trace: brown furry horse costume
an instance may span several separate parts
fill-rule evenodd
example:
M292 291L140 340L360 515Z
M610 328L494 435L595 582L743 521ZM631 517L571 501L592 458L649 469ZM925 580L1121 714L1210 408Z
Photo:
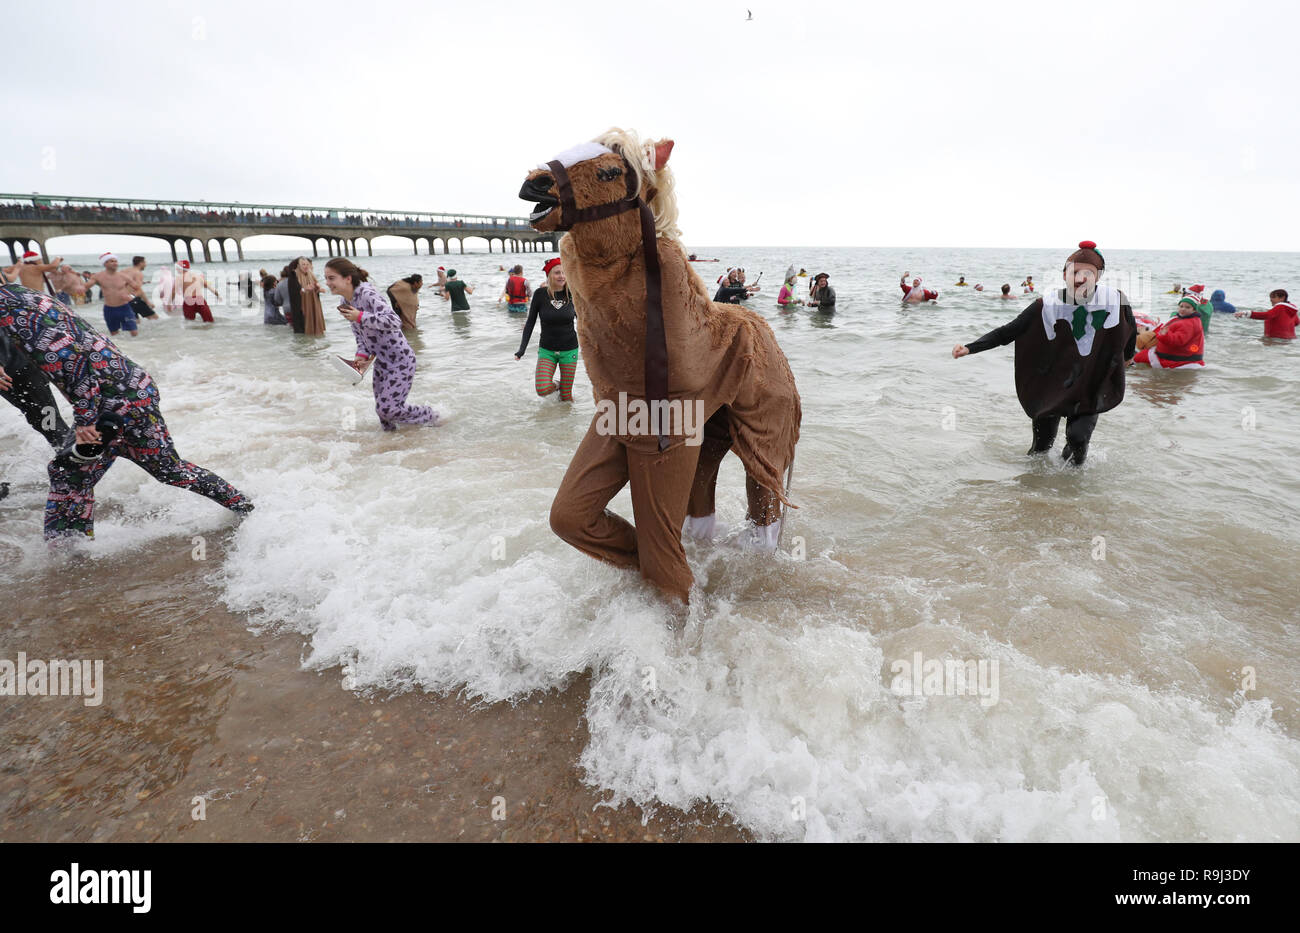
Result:
M792 465L801 422L800 400L790 368L769 325L757 313L736 305L713 303L677 238L672 176L666 165L672 141L642 143L631 133L613 129L593 142L576 147L528 176L519 196L542 206L530 218L537 231L571 230L560 242L560 251L577 313L577 334L599 411L574 456L551 507L552 530L582 552L620 566L639 568L643 576L667 593L686 601L693 578L681 542L684 522L700 537L711 536L717 470L724 455L733 448L745 466L752 536L770 549L777 545L787 472ZM677 402L707 422L692 430L688 420L664 418L655 428L601 417L612 406L634 407ZM630 481L636 527L605 509L608 502Z

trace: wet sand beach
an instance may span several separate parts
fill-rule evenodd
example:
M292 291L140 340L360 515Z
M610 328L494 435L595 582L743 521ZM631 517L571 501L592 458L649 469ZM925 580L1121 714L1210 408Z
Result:
M0 752L0 841L82 842L89 841L734 841L747 836L712 807L698 806L689 815L661 806L649 819L637 805L600 806L607 796L584 784L576 762L588 739L583 713L590 682L584 675L566 688L507 703L484 704L419 692L368 697L340 688L339 670L303 671L301 638L250 633L244 619L225 610L204 578L210 569L176 545L152 547L132 559L143 572L116 592L105 593L93 618L75 588L20 593L5 645L20 644L29 658L103 658L105 685L102 705L88 708L80 697L7 697L0 707L0 725L7 740ZM195 797L203 797L206 819L194 820Z

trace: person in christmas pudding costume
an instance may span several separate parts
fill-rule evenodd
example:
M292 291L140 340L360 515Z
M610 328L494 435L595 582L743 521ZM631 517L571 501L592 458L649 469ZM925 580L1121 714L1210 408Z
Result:
M1062 417L1066 418L1066 442L1061 456L1076 465L1083 464L1099 414L1118 406L1124 398L1126 365L1134 359L1137 328L1128 300L1121 291L1098 283L1106 265L1094 242L1084 240L1066 261L1063 271L1065 287L1044 293L1013 320L969 344L955 346L951 354L956 358L1015 342L1015 387L1024 412L1032 419L1033 439L1029 454L1046 452L1053 447Z

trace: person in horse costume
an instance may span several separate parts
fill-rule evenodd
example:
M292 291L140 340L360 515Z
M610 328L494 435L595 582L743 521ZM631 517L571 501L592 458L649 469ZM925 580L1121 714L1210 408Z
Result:
M801 422L800 399L791 369L769 325L754 310L713 302L679 242L673 177L667 164L673 141L640 141L634 133L613 128L592 142L580 144L528 174L519 196L538 205L529 221L538 232L566 231L559 250L576 306L579 342L598 410L560 485L549 513L554 533L585 554L619 566L633 568L668 595L687 602L693 579L682 544L682 533L709 540L715 531L714 501L718 467L728 450L734 450L745 466L749 525L744 539L761 549L774 550L779 542L788 482ZM605 509L612 498L630 482L635 525ZM648 410L660 417L639 417Z

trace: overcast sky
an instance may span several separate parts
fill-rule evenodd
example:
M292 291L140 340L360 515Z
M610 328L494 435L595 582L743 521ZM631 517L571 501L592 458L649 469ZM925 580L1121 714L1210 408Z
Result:
M1061 247L1087 236L1107 248L1300 250L1300 125L1297 5L1291 2L949 3L707 2L385 2L223 2L46 3L21 31L44 42L7 42L2 76L23 105L12 105L0 162L0 191L197 199L522 215L528 210L515 196L528 168L614 124L673 139L682 227L687 245Z

